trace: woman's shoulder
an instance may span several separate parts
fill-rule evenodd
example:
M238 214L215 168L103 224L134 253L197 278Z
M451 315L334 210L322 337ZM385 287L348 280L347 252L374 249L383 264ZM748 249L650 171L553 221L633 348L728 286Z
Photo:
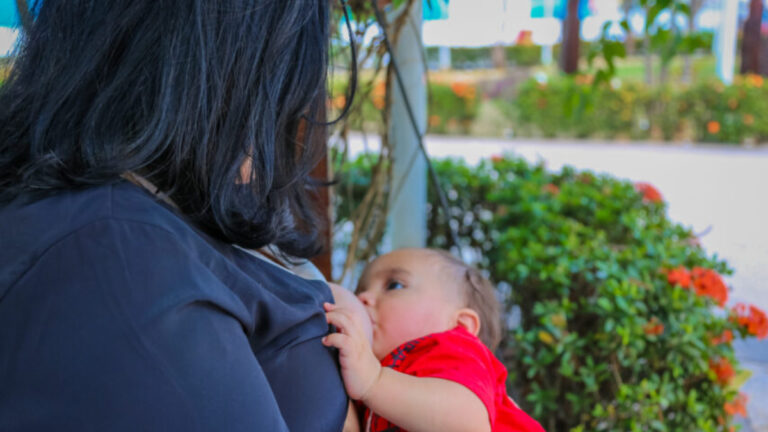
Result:
M3 240L3 246L0 250L0 267L4 269L0 274L0 292L8 284L15 273L24 272L49 250L59 244L75 237L79 238L81 247L93 246L106 232L140 226L149 231L164 232L176 236L184 232L183 224L172 216L171 210L154 200L152 196L131 184L122 182L115 184L57 193L34 201L18 199L0 208L0 236ZM133 246L147 238L139 236L132 237L125 239ZM96 231L92 236L89 231Z
M60 272L62 268L68 268L71 281L60 280L60 284L100 283L103 294L111 296L130 296L136 307L141 309L142 303L200 301L207 302L236 316L250 333L259 332L261 328L274 330L275 336L311 315L322 314L321 302L330 301L330 292L324 283L306 281L268 263L255 259L237 248L209 237L189 224L169 206L161 202L143 189L126 182L63 193L28 203L13 203L0 209L0 238L4 239L0 252L0 301L21 279L43 273ZM266 344L271 338L265 337L261 341Z

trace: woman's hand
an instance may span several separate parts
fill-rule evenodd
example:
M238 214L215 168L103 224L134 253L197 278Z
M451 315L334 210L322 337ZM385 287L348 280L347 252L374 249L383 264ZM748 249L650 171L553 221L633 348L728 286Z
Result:
M355 315L355 311L348 308L335 305L328 303L324 303L327 321L336 327L339 331L323 338L323 345L336 347L340 351L339 358L342 375L347 393L351 398L356 400L363 399L374 387L380 378L382 369L381 365L374 355L368 338Z

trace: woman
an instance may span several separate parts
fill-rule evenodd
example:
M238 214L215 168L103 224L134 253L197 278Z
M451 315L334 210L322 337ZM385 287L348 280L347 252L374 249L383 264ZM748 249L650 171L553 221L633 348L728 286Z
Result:
M310 257L318 251L318 222L308 203L310 169L318 159L319 145L311 141L296 142L296 136L311 137L325 80L329 3L321 0L45 0L23 42L11 74L0 93L0 430L340 431L347 405L334 354L319 342L328 330L321 304L332 297L325 283L306 281L244 251L272 244L293 257Z

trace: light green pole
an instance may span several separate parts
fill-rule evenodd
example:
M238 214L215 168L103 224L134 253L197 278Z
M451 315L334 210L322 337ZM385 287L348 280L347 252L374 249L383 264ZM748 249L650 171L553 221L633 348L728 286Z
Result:
M391 246L395 249L405 247L423 247L426 243L426 216L427 182L426 163L418 145L418 136L411 123L402 93L396 83L393 82L389 135L393 150L393 180L390 205L389 222ZM416 0L410 10L408 21L403 27L394 47L394 58L400 68L408 98L419 126L419 133L423 134L426 129L426 94L424 62L422 56L422 0ZM394 22L395 18L388 21Z

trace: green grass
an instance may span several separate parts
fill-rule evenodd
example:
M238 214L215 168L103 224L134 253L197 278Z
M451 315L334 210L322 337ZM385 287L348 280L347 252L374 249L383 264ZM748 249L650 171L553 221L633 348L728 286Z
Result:
M619 79L627 81L636 81L641 82L645 80L645 69L644 58L641 56L634 56L624 59L618 59L616 63L617 70L616 75ZM695 56L692 62L693 82L713 79L717 78L716 71L716 60L713 55ZM684 60L679 57L673 60L670 65L668 75L668 83L680 82L682 79L684 64ZM557 65L550 66L537 69L548 74L557 73ZM654 58L654 80L658 80L660 65L658 58ZM586 62L584 61L581 66L582 71L589 72Z

